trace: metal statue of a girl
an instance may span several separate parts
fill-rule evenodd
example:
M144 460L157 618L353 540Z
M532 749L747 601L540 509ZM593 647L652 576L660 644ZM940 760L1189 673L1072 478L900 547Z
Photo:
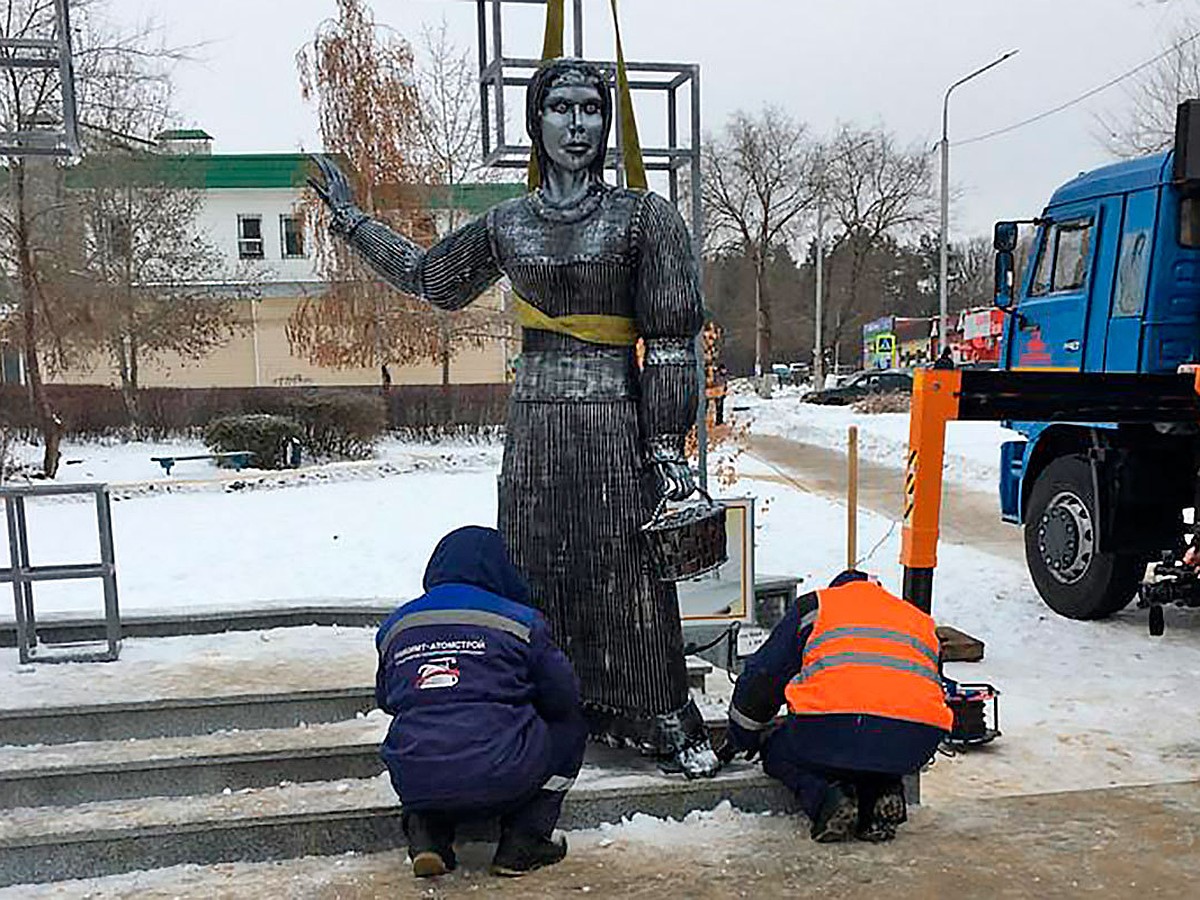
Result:
M656 755L666 768L694 777L713 775L719 767L701 717L689 694L676 586L656 579L639 533L661 499L683 500L695 490L684 452L685 436L696 417L699 393L694 341L704 317L690 237L675 207L656 194L608 186L602 179L613 105L606 78L596 66L571 58L545 63L527 90L527 125L541 175L541 186L525 197L504 202L426 250L357 209L344 177L328 158L317 158L323 181L311 182L332 212L332 229L393 286L445 310L462 309L505 274L514 289L524 343L510 401L499 491L499 525L517 565L529 579L533 600L577 670L593 735ZM640 368L634 354L639 337L646 351Z

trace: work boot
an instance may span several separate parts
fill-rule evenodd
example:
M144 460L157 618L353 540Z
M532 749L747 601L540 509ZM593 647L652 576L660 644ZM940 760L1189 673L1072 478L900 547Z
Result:
M897 780L880 788L875 796L868 812L861 816L857 837L861 840L871 842L885 842L894 839L898 826L907 820L906 803L902 782Z
M844 842L853 838L858 825L859 815L857 791L851 783L834 782L827 787L820 806L812 823L811 834L813 840L823 843Z
M567 843L565 838L561 837L556 841L544 836L512 831L504 831L489 870L494 875L509 877L519 877L540 868L556 864L564 859L567 853Z
M457 862L453 847L453 827L438 817L419 813L405 813L401 821L408 841L408 853L412 864L414 876L422 878L441 876L455 869Z

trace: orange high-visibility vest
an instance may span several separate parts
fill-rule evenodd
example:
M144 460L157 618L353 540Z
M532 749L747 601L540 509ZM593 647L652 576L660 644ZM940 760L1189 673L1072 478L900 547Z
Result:
M787 687L785 693L790 712L797 715L866 714L927 724L950 731L954 717L946 704L939 669L939 644L933 620L914 606L894 596L875 583L861 581L817 592L819 606L812 632L804 648L802 670Z

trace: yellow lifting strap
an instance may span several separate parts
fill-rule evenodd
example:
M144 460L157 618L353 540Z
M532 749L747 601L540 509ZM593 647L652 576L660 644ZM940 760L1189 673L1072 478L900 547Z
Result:
M619 346L634 346L638 337L634 320L627 317L598 314L584 314L550 317L517 294L514 304L518 322L522 327L564 334L589 343ZM627 184L634 189L647 190L648 183L642 155L619 29L617 0L611 0L617 52L618 113L621 118L622 157L625 161ZM542 58L543 62L559 58L564 53L565 0L548 0ZM536 154L530 154L527 185L532 192L541 182Z
M616 346L633 346L638 338L635 321L628 317L600 314L579 314L556 317L549 316L517 295L514 302L518 322L522 327L568 335L574 338L591 343Z
M621 39L617 4L617 0L611 0L614 30L616 39L618 96L619 113L621 117L621 129L622 156L626 171L626 180L629 187L640 190L648 190L648 182L642 154Z
M616 41L618 106L617 113L620 117L621 135L621 152L626 171L626 180L629 187L640 190L648 190L648 181L637 126L621 39L617 0L610 0ZM564 52L565 12L565 0L548 0L542 55L543 63L561 57ZM528 170L527 182L529 190L535 190L541 182L536 155L531 154Z

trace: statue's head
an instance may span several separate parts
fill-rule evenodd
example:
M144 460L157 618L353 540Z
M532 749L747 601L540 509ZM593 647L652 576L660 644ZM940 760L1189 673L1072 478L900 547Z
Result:
M563 58L544 64L534 75L527 92L527 127L541 171L546 172L551 165L570 171L588 170L596 180L602 180L608 137L612 119L611 95L604 75L597 67L579 59Z

